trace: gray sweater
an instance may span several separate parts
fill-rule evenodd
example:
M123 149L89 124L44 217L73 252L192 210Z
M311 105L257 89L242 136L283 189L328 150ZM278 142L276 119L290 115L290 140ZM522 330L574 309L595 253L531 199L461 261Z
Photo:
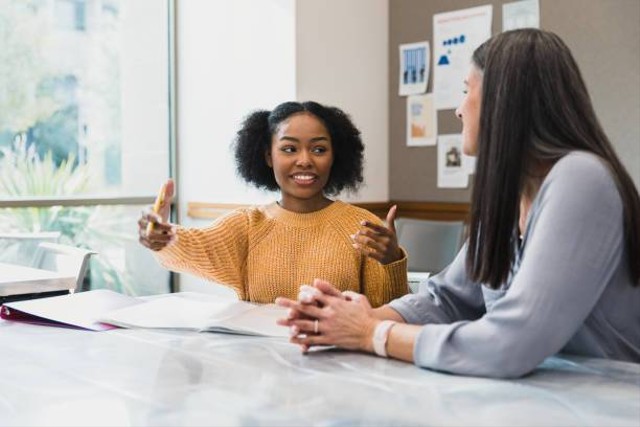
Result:
M620 196L609 170L596 156L575 151L557 162L545 179L532 205L522 241L515 255L516 260L509 279L498 291L470 280L465 269L466 244L451 265L430 280L424 291L394 300L390 304L408 323L425 325L417 337L412 354L417 366L461 374L494 377L518 377L532 371L543 359L560 351L584 356L616 359L640 363L640 287L632 287L624 240L623 208Z

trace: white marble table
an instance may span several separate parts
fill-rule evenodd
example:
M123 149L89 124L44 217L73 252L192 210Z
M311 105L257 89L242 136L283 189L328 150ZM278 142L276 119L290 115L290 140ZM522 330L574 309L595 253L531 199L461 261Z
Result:
M189 425L268 426L416 426L420 425L527 426L640 426L640 365L593 359L550 358L530 376L517 380L496 380L448 375L418 368L410 364L354 353L331 350L302 355L296 347L282 340L213 334L132 330L96 332L23 324L0 320L0 426L33 425L185 426Z
M76 285L76 277L52 271L28 267L14 264L0 263L0 296L4 296L20 294L49 292L75 289Z

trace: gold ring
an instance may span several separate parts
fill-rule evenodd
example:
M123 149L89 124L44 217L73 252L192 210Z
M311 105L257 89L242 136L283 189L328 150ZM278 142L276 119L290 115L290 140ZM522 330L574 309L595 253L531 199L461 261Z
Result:
M314 322L314 333L317 334L318 334L318 330L319 322L317 319Z

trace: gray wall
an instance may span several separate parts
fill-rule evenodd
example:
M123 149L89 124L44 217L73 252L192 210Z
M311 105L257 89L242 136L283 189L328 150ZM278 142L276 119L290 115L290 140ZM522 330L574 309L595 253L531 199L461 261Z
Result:
M570 47L580 67L589 90L597 113L605 130L636 184L640 189L640 0L540 0L540 28L556 32ZM502 5L508 1L446 0L390 0L390 21L389 54L390 59L389 82L390 188L390 199L396 201L469 202L471 189L437 189L436 147L406 147L406 98L398 96L398 44L427 40L433 44L432 14L493 3L493 34L500 32L502 27ZM461 126L452 109L438 111L438 133L443 134L461 132ZM427 91L432 92L432 69Z

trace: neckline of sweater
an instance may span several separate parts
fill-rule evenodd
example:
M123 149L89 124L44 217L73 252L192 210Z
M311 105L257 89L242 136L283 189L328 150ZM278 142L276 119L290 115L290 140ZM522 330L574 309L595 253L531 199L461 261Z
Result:
M306 213L299 213L290 211L283 208L275 202L272 203L266 206L266 213L271 217L278 221L292 226L301 227L313 226L325 222L330 218L345 205L344 202L336 200L326 207L317 211Z

